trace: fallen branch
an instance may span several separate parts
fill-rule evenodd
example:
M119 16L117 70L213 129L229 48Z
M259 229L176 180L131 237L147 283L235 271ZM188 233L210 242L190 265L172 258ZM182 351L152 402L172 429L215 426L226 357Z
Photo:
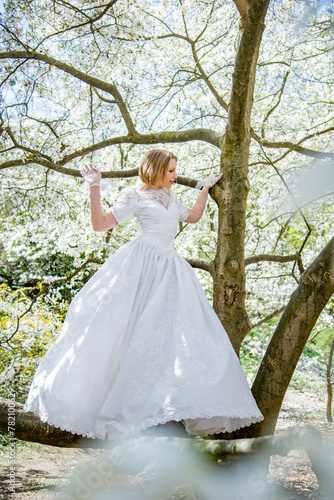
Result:
M247 455L251 457L260 455L264 458L274 455L286 456L289 451L297 449L306 450L322 491L323 497L329 500L334 489L333 463L334 459L332 452L324 448L320 432L311 426L295 427L276 435L271 435L253 438L227 440L219 439L204 439L199 437L191 438L187 435L180 433L179 424L175 423L176 435L172 424L148 429L147 435L138 440L166 441L168 436L172 445L181 449L189 449L218 460L225 460L232 457L236 458ZM61 447L93 448L106 449L124 449L131 454L131 440L127 450L127 440L120 443L116 441L93 439L70 433L41 422L36 414L23 412L23 405L0 397L0 432L7 434L8 430L8 417L15 409L15 438L26 441Z
M224 458L226 455L250 453L256 451L265 451L270 454L286 456L287 452L293 449L306 449L305 442L321 442L321 436L320 432L309 426L303 427L295 427L279 434L252 438L227 440L221 439L209 439L197 438L191 439L194 443L196 449L209 454L218 459ZM61 447L98 448L110 448L110 441L107 439L103 440L88 438L59 429L46 423L41 422L38 416L31 412L24 412L22 404L0 397L0 432L6 434L8 431L8 420L9 408L15 409L15 438L26 441ZM150 428L149 432L155 437L154 429Z

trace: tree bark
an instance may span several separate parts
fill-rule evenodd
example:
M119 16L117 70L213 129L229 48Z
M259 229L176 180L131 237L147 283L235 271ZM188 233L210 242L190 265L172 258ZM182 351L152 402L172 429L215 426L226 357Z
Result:
M221 171L223 175L218 187L212 188L212 195L219 207L219 222L217 248L215 260L214 280L213 284L214 308L226 330L237 353L244 338L251 328L251 324L245 308L245 281L244 243L246 219L246 203L249 190L248 171L249 149L251 137L251 114L255 81L256 68L266 12L270 0L254 0L248 11L247 20L238 50L236 58L228 120L225 133L221 146Z
M332 364L334 351L334 337L333 337L330 349L327 367L326 374L327 396L327 408L326 413L328 422L333 422L332 411L333 388L333 383L331 379Z
M259 407L264 416L264 421L244 429L236 434L240 437L249 437L273 434L284 397L294 371L310 334L323 309L334 292L334 236L306 270L301 277L299 285L292 295L269 344L252 387L252 391Z
M23 411L23 405L19 403L10 401L0 397L0 432L6 434L8 431L8 415L14 411L15 411L15 424L11 426L15 429L15 434L14 438L26 441L62 447L85 447L84 442L88 440L79 435L70 433L41 422L37 416L31 412L27 413ZM97 440L89 440L93 441Z

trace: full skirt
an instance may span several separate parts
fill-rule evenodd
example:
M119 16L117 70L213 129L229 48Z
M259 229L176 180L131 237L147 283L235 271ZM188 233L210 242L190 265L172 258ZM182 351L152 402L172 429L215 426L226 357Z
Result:
M171 421L183 421L188 434L203 435L233 431L263 419L252 395L238 358L224 329L209 302L191 266L173 250L167 253L147 244L140 237L123 246L107 260L75 297L71 303L59 337L42 359L37 369L23 410L36 412L42 421L71 432L94 438L116 438Z

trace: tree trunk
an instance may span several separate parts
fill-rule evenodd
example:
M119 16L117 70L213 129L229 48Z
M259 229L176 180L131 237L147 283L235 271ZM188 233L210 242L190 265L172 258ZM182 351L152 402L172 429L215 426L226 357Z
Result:
M221 145L221 170L223 177L219 184L220 188L213 188L212 195L219 207L219 222L217 248L215 259L215 269L213 275L213 283L214 309L228 333L235 350L239 352L241 343L251 327L249 318L245 308L245 283L244 244L246 217L246 205L249 189L248 172L249 148L251 137L251 116L257 59L264 26L264 22L269 0L254 0L248 12L247 20L237 53L234 71L230 106L225 135Z
M292 295L290 300L272 337L262 361L252 388L253 394L264 417L264 421L244 429L237 433L238 437L250 437L270 434L274 432L277 420L284 396L304 347L313 328L323 309L334 292L334 236L308 268L301 277L299 285Z

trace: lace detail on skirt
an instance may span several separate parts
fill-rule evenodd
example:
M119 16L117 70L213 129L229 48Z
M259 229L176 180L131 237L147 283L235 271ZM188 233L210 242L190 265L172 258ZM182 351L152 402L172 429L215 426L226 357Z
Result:
M140 422L135 424L113 421L98 431L95 429L90 432L87 431L86 427L75 424L75 426L71 426L68 420L60 417L49 417L47 410L39 411L39 417L42 423L46 423L62 430L73 434L95 439L105 439L107 435L109 439L120 439L134 435L138 436L138 433L152 427L165 424L172 421L182 422L185 426L188 434L192 435L205 436L227 432L232 432L263 420L263 416L259 412L259 416L254 416L251 412L245 411L241 413L235 414L227 408L225 410L226 416L221 415L217 416L221 411L221 407L213 408L209 412L204 408L186 412L176 412L162 418L159 416L146 418ZM24 412L32 412L38 415L38 409L32 405L24 406ZM215 422L215 427L207 427L211 420ZM205 423L205 428L201 429L201 421ZM186 401L187 405L192 402Z

